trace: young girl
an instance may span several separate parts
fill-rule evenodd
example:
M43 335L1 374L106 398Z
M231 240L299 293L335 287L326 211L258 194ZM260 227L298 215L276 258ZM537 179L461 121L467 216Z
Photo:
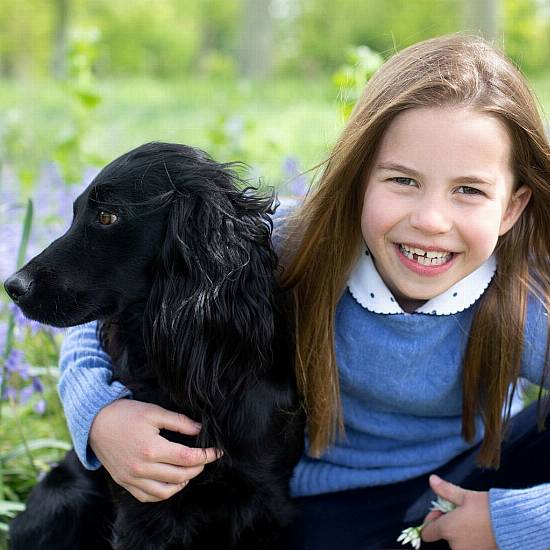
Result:
M550 436L536 429L537 410L531 406L507 423L518 376L545 385L548 366L548 313L550 297L550 151L532 93L521 74L504 56L480 39L453 34L419 43L390 58L370 81L317 183L301 207L277 225L284 238L279 250L285 267L283 281L295 297L297 376L308 415L307 452L296 468L290 488L297 504L297 518L282 548L359 550L392 547L402 528L426 522L422 538L455 549L542 549L550 546L546 533L550 518L550 469L544 458L550 450ZM89 469L103 464L115 480L144 502L168 498L200 472L205 461L216 460L213 448L205 456L161 438L159 428L195 433L200 429L191 420L152 405L119 398L130 393L110 378L110 363L95 337L94 324L69 331L62 350L60 391L78 455ZM447 514L427 512L435 492L458 506ZM538 407L539 426L544 423L545 407Z

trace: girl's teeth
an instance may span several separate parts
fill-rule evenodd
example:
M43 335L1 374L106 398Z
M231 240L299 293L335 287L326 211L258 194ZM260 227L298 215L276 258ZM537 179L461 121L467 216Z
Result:
M451 253L439 252L433 251L427 252L421 249L408 247L404 245L399 245L400 251L408 258L422 265L431 266L441 265L447 262L451 258Z

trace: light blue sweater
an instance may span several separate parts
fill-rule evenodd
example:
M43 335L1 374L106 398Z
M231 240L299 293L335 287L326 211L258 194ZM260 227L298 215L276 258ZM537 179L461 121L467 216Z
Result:
M453 315L439 316L415 313L386 315L374 313L364 308L346 290L337 308L336 325L336 351L339 368L347 438L339 442L318 460L304 456L296 468L291 484L292 495L301 496L402 481L436 469L469 447L461 438L461 361L476 305ZM93 418L102 407L118 398L129 395L129 391L116 382L110 383L111 371L109 358L100 347L95 335L95 322L69 330L62 347L60 364L62 372L59 389L77 454L87 468L96 468L100 464L86 445ZM502 550L522 549L541 550L550 547L550 483L523 490L491 489L490 494L491 521L497 542ZM541 305L533 299L529 305L521 376L535 382L540 380L544 358L547 318ZM480 427L478 439L483 435Z

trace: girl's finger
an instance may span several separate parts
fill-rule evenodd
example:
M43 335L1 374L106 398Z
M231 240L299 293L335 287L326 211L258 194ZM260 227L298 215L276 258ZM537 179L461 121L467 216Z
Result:
M135 498L139 501L144 503L149 502L158 502L159 500L158 498L148 494L141 490L133 486L122 485L134 498Z
M188 447L184 445L171 442L165 439L161 446L157 450L157 458L156 462L161 462L177 466L192 467L211 463L219 459L224 454L216 448L209 448L205 449Z
M446 481L433 473L429 478L429 482L432 489L437 495L445 499L458 506L462 505L465 495L467 491L458 486Z
M132 485L131 489L127 487L132 494L142 502L156 502L168 499L169 498L184 488L187 484L187 482L176 484L170 484L147 479L145 480L140 480ZM143 497L146 500L142 500Z
M187 482L201 473L204 469L204 465L202 465L191 467L184 467L174 466L170 464L157 463L153 463L146 466L139 476L135 476L136 479L146 479L162 483L175 484L179 484Z
M154 410L154 416L153 421L159 429L164 429L177 432L188 435L197 435L200 431L201 425L183 414L173 412L158 406Z
M442 512L438 510L432 510L427 514L422 523L423 524L433 521L437 519L443 515L443 512Z

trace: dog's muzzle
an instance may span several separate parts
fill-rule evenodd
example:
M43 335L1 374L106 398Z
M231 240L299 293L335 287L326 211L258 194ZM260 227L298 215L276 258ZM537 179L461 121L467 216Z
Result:
M4 284L4 287L9 296L15 303L19 304L24 297L30 293L33 283L33 278L26 271L21 271L14 274L7 279Z

